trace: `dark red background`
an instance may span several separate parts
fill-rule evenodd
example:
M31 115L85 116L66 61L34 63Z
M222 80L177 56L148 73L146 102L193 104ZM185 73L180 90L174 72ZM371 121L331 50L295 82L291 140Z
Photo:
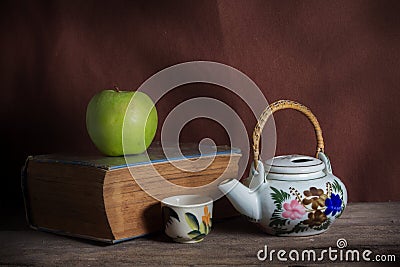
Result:
M186 61L199 60L217 61L237 68L256 82L270 102L280 99L294 99L310 107L317 116L323 128L327 152L330 156L335 174L343 179L348 188L350 201L400 201L399 127L400 65L400 2L396 1L134 1L0 1L1 49L1 73L2 161L1 207L22 207L19 185L19 171L27 155L60 152L97 153L85 130L85 112L87 103L94 94L117 83L121 88L134 90L150 76L166 67ZM275 117L278 135L277 154L295 153L314 154L315 141L312 128L301 115L293 111L278 112ZM178 88L164 98L157 105L161 122L172 108L183 101L195 96L207 96L217 98L232 106L246 123L249 135L256 121L244 103L225 89L212 86L194 84ZM186 126L181 136L183 141L196 141L208 135L221 145L229 142L222 128L206 120L198 120Z

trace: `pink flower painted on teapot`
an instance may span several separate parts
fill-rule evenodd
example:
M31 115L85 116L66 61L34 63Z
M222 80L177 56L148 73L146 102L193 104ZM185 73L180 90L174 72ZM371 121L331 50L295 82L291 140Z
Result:
M306 213L306 211L304 207L296 200L293 200L289 203L284 203L283 206L285 210L282 214L283 217L289 219L293 220L302 218Z

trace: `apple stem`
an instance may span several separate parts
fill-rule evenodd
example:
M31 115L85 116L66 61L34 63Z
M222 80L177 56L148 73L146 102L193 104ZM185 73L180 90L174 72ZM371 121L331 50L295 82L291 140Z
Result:
M120 90L118 86L119 85L114 85L114 89L116 92L120 92Z

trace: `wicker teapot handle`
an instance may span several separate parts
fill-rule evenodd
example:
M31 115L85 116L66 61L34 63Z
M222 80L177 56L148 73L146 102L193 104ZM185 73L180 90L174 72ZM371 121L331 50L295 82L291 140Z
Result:
M301 104L294 101L288 100L280 100L275 102L270 105L264 110L259 118L257 123L253 132L253 144L254 162L254 166L256 170L257 168L259 157L259 145L261 133L263 129L265 124L270 116L275 112L279 110L286 109L293 109L303 113L309 120L313 124L317 140L317 147L316 158L319 152L324 152L324 144L322 135L322 131L319 123L317 119L311 111L305 106Z

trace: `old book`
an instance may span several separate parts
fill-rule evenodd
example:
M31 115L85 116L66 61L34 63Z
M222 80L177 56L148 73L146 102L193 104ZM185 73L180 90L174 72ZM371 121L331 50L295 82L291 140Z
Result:
M142 155L134 155L125 157L101 157L61 155L42 155L28 157L22 176L22 185L26 207L28 223L35 229L112 243L126 240L162 230L162 224L159 201L145 192L159 192L158 199L165 193L179 194L186 191L177 186L176 192L164 192L169 188L166 183L171 183L186 187L199 187L225 179L237 177L239 160L241 155L240 150L224 146L218 147L215 154L200 153L195 145L181 145L182 154L169 151L167 160L165 154L160 146L155 145L148 149L148 159ZM214 215L216 219L232 216L236 214L224 197L215 202ZM164 178L164 185L160 180L160 176ZM216 185L211 187L216 189Z

